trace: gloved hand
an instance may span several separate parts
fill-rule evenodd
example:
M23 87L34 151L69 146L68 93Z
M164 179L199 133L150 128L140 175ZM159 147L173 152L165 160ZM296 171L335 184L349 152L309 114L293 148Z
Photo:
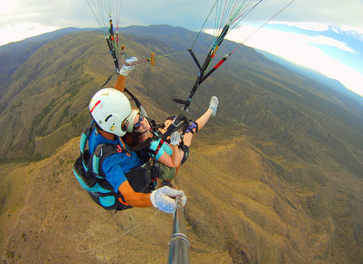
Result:
M172 189L166 186L152 192L150 198L152 203L154 207L166 213L173 213L175 210L176 206L174 198L179 195L183 204L183 206L185 206L187 198L184 193L183 191L179 190Z
M180 133L177 131L176 131L171 134L170 143L172 145L179 145L180 140L181 136L180 138Z
M140 107L139 111L140 109L140 115L145 116L143 117L148 117L146 112L144 108L141 106Z
M121 69L119 74L125 76L127 76L131 70L135 68L134 64L133 66L128 66L124 64ZM137 58L135 57L131 57L131 58L124 61L128 64L130 64L137 61Z

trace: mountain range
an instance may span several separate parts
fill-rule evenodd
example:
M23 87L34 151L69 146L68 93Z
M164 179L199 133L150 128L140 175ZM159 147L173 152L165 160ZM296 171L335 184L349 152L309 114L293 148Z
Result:
M337 80L335 79L329 78L319 72L306 67L286 60L280 57L261 50L256 50L260 53L266 57L297 73L304 77L309 78L320 83L325 85L328 88L338 91L338 92L363 105L363 97L348 89Z
M189 160L181 167L175 180L178 186L185 191L188 198L185 210L192 263L363 263L363 257L363 181L363 106L361 99L335 85L272 60L249 47L243 46L198 88L188 112L188 118L195 120L207 110L211 95L217 96L220 102L216 117L210 119L206 126L194 136ZM94 203L77 183L70 168L79 154L79 135L90 120L87 106L90 99L114 71L113 63L101 31L65 29L42 37L0 47L0 166L1 170L0 179L0 251L4 263L158 263L166 261L171 230L172 217L152 208L127 210L116 214L105 211ZM156 65L140 64L131 72L126 84L128 89L139 98L150 116L158 122L170 114L180 112L180 105L174 104L173 99L186 99L199 72L187 50L198 34L179 27L160 25L146 27L132 26L121 29L120 39L127 53L140 59L149 58L151 52L157 53ZM202 33L193 47L198 60L203 61L212 43L212 37ZM222 56L234 50L238 44L225 40L218 51ZM115 76L107 85L114 86Z

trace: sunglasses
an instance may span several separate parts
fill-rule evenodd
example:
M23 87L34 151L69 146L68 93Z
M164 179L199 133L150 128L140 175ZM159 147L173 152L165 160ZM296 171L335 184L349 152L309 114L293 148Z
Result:
M136 130L141 126L141 122L143 121L145 117L141 115L139 116L139 120L134 126L134 130Z

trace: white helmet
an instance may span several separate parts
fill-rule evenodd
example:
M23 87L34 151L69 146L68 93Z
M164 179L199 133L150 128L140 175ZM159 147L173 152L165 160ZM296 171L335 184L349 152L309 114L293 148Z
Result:
M106 88L97 92L92 98L89 105L90 114L94 120L103 130L107 132L121 137L125 135L127 128L122 129L122 125L131 112L131 106L128 98L121 92L115 89L111 88Z

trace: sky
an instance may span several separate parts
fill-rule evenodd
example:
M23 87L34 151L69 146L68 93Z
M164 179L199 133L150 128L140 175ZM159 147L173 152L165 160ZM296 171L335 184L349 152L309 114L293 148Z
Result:
M294 0L264 0L247 15L227 36L230 40L241 42L245 45L271 53L320 72L328 77L336 79L349 89L363 96L363 0ZM86 0L1 0L0 5L0 45L63 28L70 27L86 28L100 26ZM120 9L116 7L112 10L120 10L120 16L119 26L139 25L166 24L173 26L180 26L193 31L199 31L211 10L216 0L186 0L182 1L168 0L112 0L120 5ZM216 14L212 12L204 28L206 30L213 28ZM97 0L89 0L90 5Z

